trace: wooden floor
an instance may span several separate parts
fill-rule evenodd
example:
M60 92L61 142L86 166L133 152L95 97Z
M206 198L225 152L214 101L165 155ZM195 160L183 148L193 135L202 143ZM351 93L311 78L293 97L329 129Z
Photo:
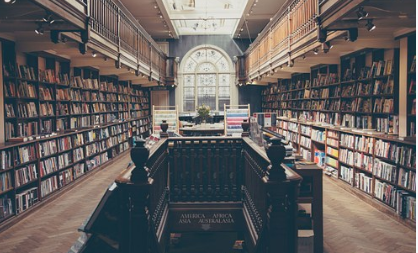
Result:
M77 229L87 216L92 212L105 191L106 187L110 185L121 170L126 167L130 159L128 154L97 172L80 184L66 192L62 195L36 210L23 220L0 234L0 253L66 253L79 235ZM401 253L416 252L415 231L400 224L368 204L343 189L331 179L324 177L324 253L351 252L359 253L363 252L372 253L382 252Z

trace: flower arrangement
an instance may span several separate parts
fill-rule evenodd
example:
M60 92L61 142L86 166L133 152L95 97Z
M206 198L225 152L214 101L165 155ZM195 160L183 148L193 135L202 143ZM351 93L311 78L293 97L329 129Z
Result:
M209 115L210 111L210 107L205 105L206 104L204 104L200 105L197 109L197 113L202 120L202 121L207 119Z

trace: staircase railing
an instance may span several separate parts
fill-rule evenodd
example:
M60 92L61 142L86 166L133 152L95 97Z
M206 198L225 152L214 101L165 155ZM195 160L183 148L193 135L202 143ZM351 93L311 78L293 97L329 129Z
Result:
M93 234L92 238L100 237L101 222L118 220L119 239L117 249L122 253L145 252L165 253L167 249L170 229L175 219L168 221L175 212L185 215L182 228L188 231L221 231L231 229L242 233L249 253L297 253L297 247L297 200L299 186L301 179L299 175L280 164L285 154L284 147L275 142L265 151L247 137L184 137L180 138L163 138L148 151L144 146L144 141L137 141L131 152L131 158L135 164L122 172L116 179L117 189L110 202L106 204L106 197L99 205L105 208L98 208L93 216L104 218L91 220L83 231ZM193 215L186 214L189 206L196 209ZM112 220L102 213L112 209ZM221 214L228 218L221 222L217 220ZM115 212L114 203L119 203L119 212ZM224 210L228 205L235 210ZM200 223L196 217L205 220ZM221 224L225 223L226 228Z

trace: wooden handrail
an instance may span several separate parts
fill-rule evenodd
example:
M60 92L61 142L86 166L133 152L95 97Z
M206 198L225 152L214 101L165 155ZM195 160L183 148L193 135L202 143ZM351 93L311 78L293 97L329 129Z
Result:
M132 172L135 168L135 165L132 163L125 169L116 177L115 182L119 184L133 184L133 182L131 180L131 176ZM150 160L154 160L154 156L156 155L160 148L164 147L164 146L166 143L167 139L161 139L161 140L152 146L149 151L150 151L149 158L148 156L148 161Z
M247 60L246 68L247 79L253 79L271 70L271 66L279 55L283 59L290 60L292 46L309 34L315 31L317 25L315 19L319 14L319 6L320 0L293 0L286 2L268 25L263 30L253 43L249 47L244 54Z
M88 14L90 17L90 25L92 30L104 38L109 42L118 48L119 54L122 50L127 52L127 60L134 64L138 65L145 64L149 66L149 74L154 73L163 81L165 80L166 56L159 46L132 15L126 7L118 1L108 0L87 0L88 8Z

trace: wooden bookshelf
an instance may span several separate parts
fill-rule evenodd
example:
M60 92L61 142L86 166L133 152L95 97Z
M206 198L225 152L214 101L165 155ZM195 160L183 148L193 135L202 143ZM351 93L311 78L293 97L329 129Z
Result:
M402 140L392 135L387 135L374 131L359 130L325 124L300 121L279 116L276 132L286 137L306 160L315 162L324 168L326 174L338 178L356 188L362 192L390 207L398 214L411 222L415 222L415 215L414 211L416 192L416 143ZM291 136L300 136L299 140ZM316 154L324 152L324 154Z
M416 41L416 33L408 37L408 55L407 64L408 68L407 79L408 88L407 99L407 135L411 137L416 137L416 47L415 49Z
M0 208L0 222L29 209L79 178L121 154L128 151L133 144L134 138L146 138L150 133L149 93L148 89L131 88L130 83L126 81L119 81L116 76L100 76L98 70L91 68L75 68L71 71L69 61L46 53L27 54L16 56L13 42L4 42L3 47L3 60L5 116L6 140L13 140L0 145ZM140 117L131 117L131 96L138 95ZM70 78L70 71L74 76Z
M264 89L262 92L261 98L262 102L262 110L265 112L276 112L276 114L279 107L279 94L278 85L276 84L271 84L268 89Z
M311 69L311 81L307 82L308 78L301 75L293 75L292 79L280 80L275 84L271 84L262 94L269 96L275 85L277 85L277 96L270 102L280 105L276 108L268 108L268 110L278 109L279 113L277 131L292 143L293 148L302 155L304 159L318 163L324 169L326 174L338 178L367 195L390 207L397 213L411 223L415 222L415 214L412 208L415 204L416 191L415 187L416 145L414 141L409 142L397 137L399 130L398 122L399 86L399 49L366 49L341 57L341 65L319 65ZM415 97L415 73L414 62L415 50L408 52L408 85L413 84L407 98L409 132L414 133L416 117L412 110ZM409 41L413 46L414 41Z

